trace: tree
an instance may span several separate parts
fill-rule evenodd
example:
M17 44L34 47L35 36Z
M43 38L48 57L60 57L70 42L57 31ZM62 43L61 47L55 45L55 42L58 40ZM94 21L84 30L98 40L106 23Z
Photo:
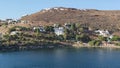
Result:
M100 40L94 40L87 42L90 44L88 45L94 46L98 46L102 43L101 42Z
M114 37L110 40L115 41L120 41L120 37L115 35L116 36L112 36Z
M10 45L10 37L7 33L6 35L4 35L5 40L9 43L7 44Z
M76 31L76 26L74 22L72 25L71 23L71 29L72 31Z
M54 40L55 39L55 35L53 34L48 34L48 39L50 40Z
M63 37L66 42L67 39L67 35L68 34L64 33Z
M65 27L64 32L65 34L69 34L70 33L68 29L66 28Z
M76 35L76 41L80 41L81 40L81 36L80 35Z
M102 41L107 41L107 37L99 36L98 35L98 39Z
M64 39L63 35L59 35L58 38L60 41L64 40Z
M89 42L91 40L89 36L88 35L82 34L81 36L81 40L84 42Z
M88 42L91 40L89 36L84 34L80 34L82 35L76 35L76 39L77 41Z
M94 46L96 41L94 40L88 42L90 46Z
M74 40L75 39L75 35L73 31L70 30L65 28L63 38L64 36L64 40Z
M36 36L36 40L37 38L38 40L41 35L40 31L38 30L40 29L36 29L36 34L35 32Z
M54 27L50 26L45 26L45 31L50 32L54 32Z
M81 24L80 23L76 23L76 27L77 29L81 27Z
M10 40L15 40L21 38L21 36L19 37L16 35L11 35L10 38Z
M120 43L115 43L115 45L120 46Z
M81 32L84 32L84 30L81 26L78 30Z

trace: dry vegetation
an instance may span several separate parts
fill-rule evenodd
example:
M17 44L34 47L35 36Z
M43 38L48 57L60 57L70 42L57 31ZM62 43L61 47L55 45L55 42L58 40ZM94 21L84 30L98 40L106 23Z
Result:
M5 34L7 34L10 28L14 27L15 26L20 26L27 27L31 27L31 25L29 24L17 23L18 24L14 24L4 25L0 26L0 33Z
M92 9L86 10L82 10L70 8L63 8L68 10L59 10L60 8L59 9L55 10L57 9L44 10L44 12L42 11L29 15L25 16L20 19L24 20L28 20L31 21L32 25L49 25L55 23L63 24L64 23L76 23L85 24L83 25L88 26L92 28L99 29L106 29L114 31L119 31L120 29L120 11L118 10L113 11L111 10L96 10Z

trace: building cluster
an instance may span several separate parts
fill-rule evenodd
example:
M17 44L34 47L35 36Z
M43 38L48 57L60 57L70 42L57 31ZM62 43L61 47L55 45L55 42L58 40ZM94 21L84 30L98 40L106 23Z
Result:
M5 20L0 20L0 24L1 23L13 24L20 23L24 23L25 24L30 22L26 20L17 20L11 19L7 19Z
M107 30L97 30L95 31L96 35L99 35L105 37L111 36L110 32Z
M47 12L50 11L48 12L57 11L64 11L69 10L67 9L69 8L66 8L62 7L57 7L53 8L47 8L42 10L41 12ZM69 9L74 10L73 9L75 8L70 8Z
M59 36L59 35L63 35L65 30L65 28L70 29L70 24L65 23L64 26L60 26L57 24L55 24L53 25L54 33ZM32 28L34 29L33 30L39 29L40 32L46 32L44 26L36 26Z
M67 29L71 29L71 24L69 23L65 23L64 26L60 26L57 24L55 24L53 25L54 29L54 33L59 36L59 35L63 35L65 31L65 27ZM96 31L92 31L95 35L100 36L112 38L113 37L112 34L109 34L111 33L107 30L94 30ZM43 26L38 26L40 27L36 26L38 27L33 27L33 30L38 29L39 29L40 32L46 32ZM89 29L85 29L84 27L84 31L87 33L88 32L89 34L90 30Z
M58 24L53 24L53 26L52 26L55 34L58 36L66 34L65 33L65 29L66 29L70 30L71 28L71 23L66 23L62 26ZM108 30L98 30L92 31L86 28L84 28L85 33L89 33L90 31L95 34L95 35L100 36L111 38L114 36L111 34L110 33ZM1 20L0 22L3 23L13 24L14 22L14 24L17 23L28 23L29 21L16 20L10 19L6 19L5 21ZM33 26L35 27L31 27L34 31L37 30L40 32L46 33L47 32L44 26ZM9 34L11 35L15 35L19 33L21 31L13 31ZM81 34L79 31L78 34Z

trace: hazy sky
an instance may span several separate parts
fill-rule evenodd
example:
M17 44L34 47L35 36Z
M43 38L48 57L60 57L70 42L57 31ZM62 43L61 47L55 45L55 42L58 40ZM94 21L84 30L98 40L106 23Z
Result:
M1 0L0 3L0 19L13 18L13 19L18 18L19 18L24 15L29 14L40 11L40 10L44 8L59 7L69 7L83 9L95 9L110 10L120 10L120 0Z

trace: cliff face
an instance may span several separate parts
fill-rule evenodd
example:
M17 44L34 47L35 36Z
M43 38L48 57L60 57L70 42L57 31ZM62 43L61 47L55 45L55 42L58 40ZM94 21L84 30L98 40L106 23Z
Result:
M29 15L25 16L20 19L24 20L28 20L34 24L41 25L47 25L55 23L63 24L64 23L78 23L83 24L92 28L98 29L96 28L102 29L106 29L114 31L119 31L120 27L120 11L118 10L102 10L88 9L82 10L73 8L69 8L59 7L57 8L53 8L41 10L42 11Z

